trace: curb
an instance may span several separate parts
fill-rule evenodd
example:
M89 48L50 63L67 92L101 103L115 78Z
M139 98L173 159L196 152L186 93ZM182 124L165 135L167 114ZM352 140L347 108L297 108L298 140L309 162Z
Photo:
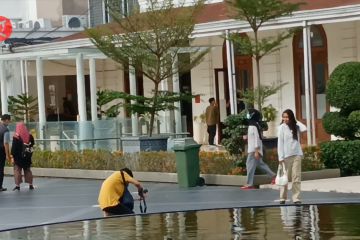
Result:
M41 177L75 178L86 179L91 179L102 180L111 175L115 171L109 170L94 170L72 169L43 168L42 168L31 168L34 176ZM246 184L246 176L230 175L204 174L199 175L203 177L207 185L218 185L241 186ZM154 182L177 183L177 173L151 172L134 172L134 177L138 180L144 182ZM302 174L302 181L331 178L336 178L340 177L340 169L323 169L323 170L304 172ZM259 185L269 184L270 180L270 177L263 175L255 175L254 184ZM5 167L5 175L13 175L13 167Z

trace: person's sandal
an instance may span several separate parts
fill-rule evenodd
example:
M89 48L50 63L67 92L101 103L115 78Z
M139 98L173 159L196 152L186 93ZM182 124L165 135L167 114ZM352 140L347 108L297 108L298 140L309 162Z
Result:
M7 188L5 188L1 187L0 190L0 192L7 191Z
M13 188L13 191L17 190L20 191L20 186L17 186Z
M34 190L34 186L33 185L29 185L29 189L32 190Z
M296 201L293 203L297 205L301 204L301 201Z
M280 203L281 205L282 203L282 205L286 203L286 201L285 200L281 200Z

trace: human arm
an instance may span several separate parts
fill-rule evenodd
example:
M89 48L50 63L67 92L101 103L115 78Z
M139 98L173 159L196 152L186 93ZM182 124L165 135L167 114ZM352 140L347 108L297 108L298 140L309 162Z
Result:
M260 140L258 129L254 126L249 126L248 131L248 143L251 144L254 148L254 156L256 160L259 160L261 157L260 149L261 147L261 138Z
M10 163L11 163L10 161L11 157L10 152L10 144L9 146L10 140L10 135L9 131L8 131L4 133L4 148L6 156L7 161Z
M278 129L278 142L277 146L279 162L282 162L283 161L285 157L284 148L284 132L283 125L281 125Z
M298 128L301 133L307 131L307 129L306 124L305 126L302 122L298 121L296 122L298 123L296 123L298 127Z

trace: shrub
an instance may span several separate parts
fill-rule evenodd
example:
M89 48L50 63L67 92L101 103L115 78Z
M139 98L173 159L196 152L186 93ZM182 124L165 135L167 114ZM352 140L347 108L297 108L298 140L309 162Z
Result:
M348 62L340 65L335 68L331 75L327 86L326 95L328 102L329 100L330 105L343 110L350 111L356 110L360 109L360 62Z
M204 174L221 174L225 175L230 173L235 166L236 159L235 159L227 152L218 151L210 152L200 151L199 158L200 156L200 172Z
M327 133L331 134L345 138L353 138L355 133L354 132L353 128L350 123L347 117L348 116L344 116L339 112L328 112L324 114L323 121L323 126Z
M356 139L359 131L360 125L359 126L360 119L358 111L360 110L360 62L349 62L340 65L332 72L330 79L327 85L326 94L327 99L332 106L340 109L340 112L326 113L323 118L323 126L327 133L342 137L346 139Z
M360 140L355 140L353 141L334 141L322 143L320 146L322 154L322 158L324 161L325 167L330 168L340 168L342 176L357 175L360 173L360 161L359 157L360 153Z
M224 136L224 140L223 138L222 143L225 148L229 153L233 155L237 155L243 153L243 152L245 148L245 141L242 136L247 134L247 129L248 121L246 117L246 112L244 111L237 115L229 115L225 120L224 125L226 126L223 130Z

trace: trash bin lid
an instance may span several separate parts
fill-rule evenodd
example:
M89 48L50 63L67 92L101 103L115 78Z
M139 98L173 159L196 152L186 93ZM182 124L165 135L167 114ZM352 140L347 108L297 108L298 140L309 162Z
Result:
M189 148L200 147L201 145L194 141L194 139L190 137L186 137L188 138L178 138L174 139L174 145L173 149L176 150L184 150Z

